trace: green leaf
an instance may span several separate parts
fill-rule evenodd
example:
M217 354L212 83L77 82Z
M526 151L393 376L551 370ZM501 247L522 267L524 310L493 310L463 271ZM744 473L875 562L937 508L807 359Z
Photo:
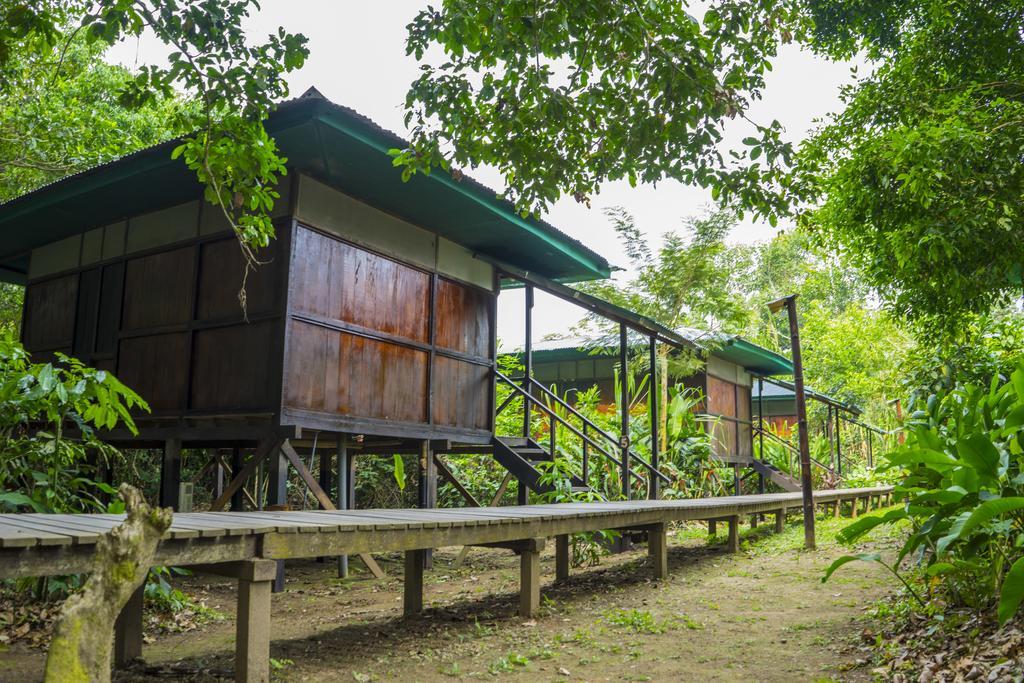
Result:
M26 506L31 507L36 513L44 513L48 512L46 507L24 494L19 492L6 492L0 494L0 503L8 506L13 509L17 509L20 506Z
M836 570L848 563L856 561L873 562L881 562L881 555L878 553L865 553L867 554L846 555L839 558L829 566L821 580L822 584L826 582Z
M927 576L932 577L942 574L949 573L956 570L956 568L954 564L946 562L936 562L928 567L925 572Z
M926 465L944 468L953 466L957 464L957 460L950 455L941 451L925 448L911 448L898 451L888 457L889 463L898 466Z
M975 529L996 517L1015 510L1024 509L1024 497L1009 497L1005 498L999 498L987 501L977 506L959 527L955 529L955 537L959 539L967 536ZM950 529L952 534L954 529Z
M843 543L850 543L861 537L873 529L883 524L892 523L896 521L907 517L907 511L901 507L889 511L884 515L873 515L862 517L844 528L838 533L837 538Z
M1001 589L997 613L1000 626L1002 626L1014 616L1024 597L1024 556L1015 561L1004 578Z
M394 466L394 477L400 490L404 491L406 484L406 476L403 457L398 454L394 454L393 458Z
M976 433L960 439L957 443L957 451L961 458L981 475L997 479L1000 459L999 451L986 434Z

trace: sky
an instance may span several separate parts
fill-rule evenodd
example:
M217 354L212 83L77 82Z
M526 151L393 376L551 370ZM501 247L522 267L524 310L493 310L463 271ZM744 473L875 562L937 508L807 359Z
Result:
M262 0L262 11L251 19L249 30L255 39L283 25L287 30L307 35L311 55L302 70L288 76L293 97L314 86L333 101L353 108L386 128L404 135L402 104L408 87L418 74L416 61L405 55L406 26L427 0L394 0L366 2L347 0ZM592 200L591 209L566 197L552 206L546 220L619 266L626 265L615 235L602 209L619 205L633 214L639 227L655 245L664 232L678 228L683 217L700 213L712 205L709 191L672 181L632 188L624 181L605 185ZM839 88L851 78L849 64L827 62L793 46L784 47L768 76L764 99L755 103L748 114L756 121L780 120L791 140L798 140L814 126L814 121L839 108ZM565 332L583 316L582 309L539 292L534 310L534 339ZM520 291L510 291L499 296L499 338L506 349L523 345L523 298ZM131 66L163 61L167 51L158 41L143 39L116 45L108 57L113 61ZM737 226L729 240L746 243L769 240L779 229L748 221ZM502 188L501 176L487 168L472 171L475 178L496 189ZM615 277L629 277L628 271Z

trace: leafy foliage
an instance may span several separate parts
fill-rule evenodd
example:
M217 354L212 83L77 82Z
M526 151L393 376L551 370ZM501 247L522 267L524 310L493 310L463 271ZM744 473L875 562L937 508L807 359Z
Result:
M406 175L438 166L491 164L501 170L512 197L524 213L544 208L564 193L586 203L606 181L626 179L633 184L671 178L709 188L723 200L750 205L773 221L787 207L785 194L762 192L763 179L778 173L790 159L791 147L782 141L779 122L755 123L745 116L751 102L759 98L778 46L804 31L796 2L769 0L714 0L699 20L689 13L687 3L662 0L634 3L609 0L586 2L446 0L421 12L408 26L407 52L423 63L421 76L412 84L406 99L406 119L412 130L412 147L394 152ZM718 149L729 121L741 118L748 134L741 147L725 158ZM439 64L429 60L438 47L445 56Z
M23 348L8 337L0 338L0 442L4 455L0 462L0 504L9 511L64 512L105 511L108 506L105 501L117 492L96 476L120 455L115 449L99 440L97 431L123 425L134 432L135 426L129 411L134 408L148 410L144 401L109 373L84 366L80 361L59 354L53 363L32 363ZM65 433L70 426L76 434L71 438Z
M241 25L258 4L253 0L179 0L159 2L143 0L53 0L41 3L0 3L0 83L14 82L10 75L47 93L55 79L62 89L62 59L78 35L84 40L88 52L149 31L171 49L168 66L145 65L128 79L121 70L104 86L117 86L106 91L100 102L114 101L126 110L156 106L183 91L194 99L193 105L173 108L167 124L170 132L186 136L177 150L205 187L206 198L222 208L254 264L251 248L265 246L273 235L269 214L277 195L274 189L284 164L261 122L275 102L289 93L282 75L301 66L307 55L306 38L280 29L261 43L251 45ZM40 170L64 172L58 151L71 140L53 140L45 128L36 129L51 151ZM109 152L102 146L80 145L82 165L94 164ZM104 119L103 111L70 120L71 126L56 127L57 134L82 128L88 118ZM41 121L47 121L46 109L40 109ZM87 136L85 144L97 136Z
M907 442L887 456L889 466L904 473L895 493L906 502L902 508L860 519L842 531L842 538L851 543L878 525L909 521L912 529L891 568L895 572L904 560L912 560L933 583L939 583L953 601L985 609L998 599L998 617L1003 623L1014 615L1024 596L1024 445L1024 363L1007 378L995 376L988 385L962 384L950 391L931 395L907 421ZM826 577L849 558L836 561Z
M822 243L838 250L856 264L894 311L932 330L958 329L966 312L983 313L1021 290L1024 250L1018 237L1022 224L1020 197L1024 174L1018 151L1024 146L1024 58L1021 41L1024 5L1018 0L994 3L980 0L952 3L943 0L863 1L806 0L816 26L811 43L822 54L845 59L862 50L871 62L871 72L843 91L844 109L830 118L802 147L798 156L800 186L821 203L804 218Z

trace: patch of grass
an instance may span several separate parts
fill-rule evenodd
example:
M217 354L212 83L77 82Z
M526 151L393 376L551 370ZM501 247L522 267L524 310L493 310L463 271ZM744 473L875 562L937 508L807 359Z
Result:
M649 611L635 610L615 609L604 613L603 619L613 625L626 628L635 633L656 634L663 633L675 627L674 623L669 620L657 620Z
M489 667L488 672L494 675L502 673L509 673L513 671L518 667L524 667L528 666L530 659L524 655L513 652L498 660Z

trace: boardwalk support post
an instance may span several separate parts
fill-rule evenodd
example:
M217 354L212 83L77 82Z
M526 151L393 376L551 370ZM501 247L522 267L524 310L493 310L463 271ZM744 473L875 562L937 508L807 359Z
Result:
M424 549L405 550L404 571L403 612L406 617L417 615L423 612L423 576L426 554Z
M787 310L789 328L791 339L791 351L793 367L793 379L798 425L798 435L803 501L803 516L805 535L805 548L812 550L816 548L815 527L815 510L810 455L808 426L798 319L796 305L796 295L794 294L769 303L768 308L773 313L778 313L784 306Z
M712 519L707 521L708 527L708 536L715 536L717 533L717 520Z
M556 565L556 581L562 581L568 579L570 571L570 540L568 534L562 534L555 537L555 545L556 549L555 553Z
M235 680L240 683L264 683L270 679L270 633L272 585L278 574L277 562L269 560L253 560L239 563L235 664Z
M727 548L729 552L734 553L739 551L739 515L733 515L728 518L728 537Z
M784 531L786 519L787 511L785 507L775 512L775 533L781 533Z
M656 579L663 580L668 578L667 545L667 524L663 522L651 525L647 528L648 534L648 553L652 563L654 576Z
M855 497L851 499L851 518L855 519L858 517L859 497Z
M518 551L520 558L520 598L519 613L521 618L528 619L535 617L539 613L540 601L540 552L544 549L545 539L537 538L520 542Z
M113 656L113 665L115 669L125 668L129 664L142 656L142 644L144 584L134 592L122 609L115 622L115 632Z

